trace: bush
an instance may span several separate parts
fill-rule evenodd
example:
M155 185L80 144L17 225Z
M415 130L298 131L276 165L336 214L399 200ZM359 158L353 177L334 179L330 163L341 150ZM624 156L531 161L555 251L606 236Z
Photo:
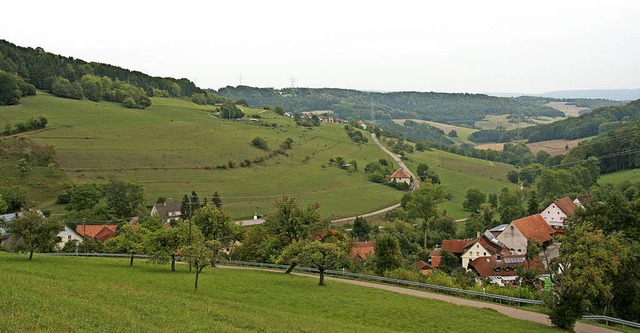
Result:
M266 140L260 137L257 137L252 140L251 145L255 147L266 151L267 150L269 149L267 144Z

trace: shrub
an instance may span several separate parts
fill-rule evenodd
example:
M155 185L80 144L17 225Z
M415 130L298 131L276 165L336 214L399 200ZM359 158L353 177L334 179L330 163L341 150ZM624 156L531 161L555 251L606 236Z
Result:
M267 150L269 149L267 144L266 140L260 137L257 137L252 140L251 145L255 147L266 151Z

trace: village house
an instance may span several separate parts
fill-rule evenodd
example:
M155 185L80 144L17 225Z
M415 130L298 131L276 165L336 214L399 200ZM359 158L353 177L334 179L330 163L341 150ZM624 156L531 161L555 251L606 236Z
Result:
M170 203L164 202L166 203L159 203L154 205L151 211L151 216L161 219L165 223L169 223L176 220L180 219L181 213L181 202L168 202Z
M61 250L67 243L72 241L76 241L80 244L83 240L83 237L78 234L77 232L65 225L64 230L57 234L57 244L56 246L58 250Z
M105 242L107 240L116 236L117 225L87 225L81 224L76 227L76 232L81 236L87 238L94 238L101 242Z
M540 214L535 214L511 222L497 238L501 242L515 255L525 255L527 251L528 240L533 240L538 241L544 248L552 243L555 232Z
M516 271L519 267L524 267L525 270L536 269L541 272L544 270L544 266L539 260L535 259L531 261L527 260L524 255L516 255L502 256L497 255L493 256L479 257L469 262L469 269L482 278L487 278L493 283L503 286L506 284L515 282L518 275Z
M544 220L554 229L560 232L564 231L564 220L568 217L574 216L578 205L568 197L566 197L559 199L555 200L540 213Z
M390 182L394 182L398 183L403 182L407 184L407 185L411 185L413 183L413 179L403 168L399 168L391 175L387 177L388 181Z
M461 257L462 259L462 268L468 269L469 263L477 258L498 255L502 256L511 255L508 247L504 244L489 231L486 231L476 239L468 242L464 249L464 252Z
M468 241L464 240L443 240L441 247L437 248L430 252L430 266L433 268L439 268L442 256L442 252L446 251L450 252L459 258L461 258Z
M584 194L576 197L577 198L572 201L580 208L585 208L585 206L583 205L590 203L592 199L590 194Z
M364 242L353 242L351 250L351 257L355 258L356 257L360 258L360 259L364 260L369 256L373 256L375 252L374 246L376 242L370 241L372 242L366 241Z

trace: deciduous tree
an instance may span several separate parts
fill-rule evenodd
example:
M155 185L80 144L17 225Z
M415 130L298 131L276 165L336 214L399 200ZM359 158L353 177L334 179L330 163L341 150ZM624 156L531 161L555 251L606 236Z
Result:
M56 242L56 235L65 228L62 222L52 217L47 219L34 209L23 213L10 221L4 221L0 220L0 224L7 232L15 237L15 249L18 251L24 251L29 253L29 260L32 260L33 253L37 251L48 251L52 249Z

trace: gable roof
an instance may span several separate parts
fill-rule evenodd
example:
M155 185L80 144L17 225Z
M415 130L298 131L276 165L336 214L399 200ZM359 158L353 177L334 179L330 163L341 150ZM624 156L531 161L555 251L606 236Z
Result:
M576 208L578 207L569 197L565 197L560 199L554 200L554 202L558 208L562 210L568 217L576 215L575 214Z
M399 168L390 176L388 177L391 178L411 178L411 177L403 168Z
M425 269L429 269L430 267L430 265L426 262L422 260L420 260L413 264L419 270Z
M455 254L462 254L468 242L469 241L463 240L443 240L441 249L444 251L448 251Z
M469 263L469 267L479 275L482 277L497 276L517 276L516 267L525 266L526 259L524 255L516 255L512 256L504 256L499 259L494 256L479 257L473 260ZM530 264L531 269L537 269L541 271L544 269L544 265L538 260L534 259Z
M181 210L181 206L182 206L181 202L165 202L167 203L162 203L156 204L153 206L159 214L163 214L165 215L169 212L180 212Z
M552 235L556 232L549 225L540 214L537 214L529 216L516 220L512 221L512 225L516 227L522 234L525 238L530 239L536 240L542 243L544 243L553 239Z
M103 242L116 235L117 225L77 225L76 231L80 236L87 237L95 238L102 242Z
M351 256L354 257L358 256L362 259L366 259L367 255L372 255L376 252L374 248L375 242L354 242L352 245L351 252Z
M477 243L481 245L485 249L492 255L497 254L508 255L511 253L506 246L499 240L488 230L478 238L467 243L465 247L465 251Z

